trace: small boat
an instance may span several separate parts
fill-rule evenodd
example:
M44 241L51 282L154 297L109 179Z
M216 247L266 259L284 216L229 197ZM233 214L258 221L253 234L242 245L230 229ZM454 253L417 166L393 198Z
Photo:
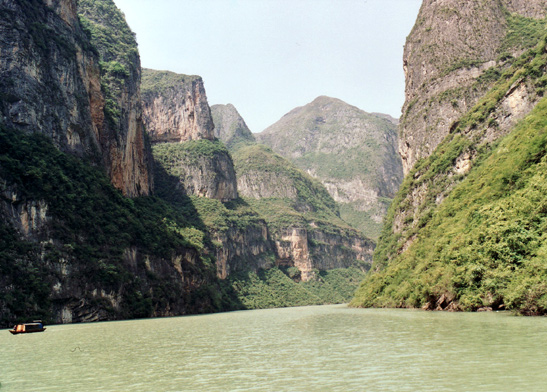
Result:
M40 321L35 321L37 322L16 324L12 330L8 330L13 334L30 333L38 332L42 332L46 329Z

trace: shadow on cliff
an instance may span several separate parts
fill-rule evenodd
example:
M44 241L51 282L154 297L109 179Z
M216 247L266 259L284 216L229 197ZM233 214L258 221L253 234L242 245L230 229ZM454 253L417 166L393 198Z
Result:
M161 199L168 203L179 212L183 215L187 223L186 227L193 227L205 233L204 243L207 249L213 254L213 257L216 261L215 250L215 246L213 242L208 228L203 221L191 198L185 193L178 177L169 174L158 162L154 162L154 194ZM220 309L225 311L246 309L228 280L218 278L214 291L209 290L206 295L210 295L214 301L220 302ZM238 202L243 202L242 200L238 200ZM232 204L237 202L231 202Z

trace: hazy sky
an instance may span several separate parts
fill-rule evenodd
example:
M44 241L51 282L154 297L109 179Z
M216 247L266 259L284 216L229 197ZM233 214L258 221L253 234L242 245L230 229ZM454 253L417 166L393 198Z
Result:
M421 0L114 0L119 8L125 13L128 23L137 36L143 67L202 76L210 105L233 103L253 132L259 132L275 122L295 107L304 105L321 95L339 98L368 112L380 112L399 117L404 99L404 76L402 68L403 46L419 11Z

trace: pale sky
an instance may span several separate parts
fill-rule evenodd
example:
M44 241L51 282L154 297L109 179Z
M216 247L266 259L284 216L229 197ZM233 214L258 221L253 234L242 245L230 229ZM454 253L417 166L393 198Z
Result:
M123 12L132 30L136 33L143 67L202 76L210 105L233 103L253 132L260 132L297 106L303 106L321 95L335 97L369 112L387 113L398 119L404 100L404 77L402 59L404 43L414 24L422 1L418 0L113 0Z

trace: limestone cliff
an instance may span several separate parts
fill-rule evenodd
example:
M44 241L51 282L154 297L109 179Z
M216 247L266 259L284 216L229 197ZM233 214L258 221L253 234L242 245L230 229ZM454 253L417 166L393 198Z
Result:
M506 68L513 58L519 56L527 45L533 45L535 35L529 29L523 28L524 18L544 18L546 13L547 2L543 0L505 0L488 2L474 1L462 2L455 0L440 1L424 0L415 25L406 42L404 53L404 69L406 76L406 99L400 126L401 134L399 146L405 174L409 172L417 161L430 155L449 132L455 121L474 106L499 77L499 70Z
M204 139L179 143L159 143L154 145L153 149L155 158L158 164L172 176L178 179L179 190L186 194L220 200L225 202L238 198L236 176L232 159L226 148L218 141L212 141Z
M388 213L385 226L375 254L374 274L370 274L357 293L353 304L361 306L397 306L444 310L477 310L512 309L525 314L546 314L547 308L539 299L545 294L542 254L544 215L537 210L545 201L545 193L541 191L546 159L544 124L547 63L546 47L547 1L451 2L438 2L425 0L406 49L407 91L406 113L402 121L402 153L408 173ZM428 129L423 122L433 121ZM432 45L439 50L429 53Z
M275 246L276 265L298 268L302 280L307 281L315 277L315 271L342 268L358 265L366 269L370 266L374 243L366 238L356 230L351 228L340 218L337 204L321 184L263 145L240 146L233 154L238 178L238 188L243 198L265 219L269 229L269 235Z
M222 309L210 296L195 297L195 292L216 284L215 270L200 249L199 242L192 240L194 233L201 233L196 229L179 230L189 220L154 198L128 199L114 188L102 170L68 154L57 150L49 137L0 128L0 288L0 325L6 325L20 319L42 318L46 321L63 323L141 317L176 315Z
M211 107L211 111L215 128L215 137L222 141L226 145L229 150L233 150L241 146L256 143L255 138L247 126L244 120L232 104L225 105L214 105Z
M40 132L52 138L60 149L80 155L93 156L94 152L100 148L101 105L105 103L100 88L100 76L98 59L92 50L88 40L79 23L75 8L75 1L65 0L60 2L33 1L3 1L0 5L0 30L2 57L0 64L0 89L1 93L0 108L2 115L0 120L4 126L28 132Z
M281 118L278 122L256 135L258 141L269 146L276 152L289 159L297 166L322 182L332 196L340 205L341 217L370 237L377 238L384 215L402 180L402 169L400 159L397 153L397 134L395 120L386 118L384 115L370 114L337 99L326 97L320 97L309 104L295 109Z
M214 140L214 126L202 79L197 76L188 76L166 71L158 71L146 69L143 75L143 100L145 124L152 143L156 145L155 156L162 161L161 165L171 174L179 178L180 188L185 194L227 201L237 199L238 195L235 172L230 154L222 144Z
M143 68L142 92L144 112L144 119L147 131L154 142L182 142L190 140L214 139L213 122L204 87L203 80L198 76L188 76L166 71L159 71Z
M0 324L4 326L20 319L42 318L47 322L72 322L169 315L218 310L223 307L208 295L195 295L199 291L206 291L216 284L215 269L192 236L198 229L181 230L187 219L156 198L129 198L125 196L149 195L152 175L148 170L149 152L145 142L141 117L140 88L140 64L135 40L122 15L111 0L80 0L77 8L74 0L43 0L7 1L0 2L0 163Z
M151 186L148 157L144 144L142 127L138 108L127 107L127 112L114 127L104 120L109 101L105 95L100 49L100 42L90 41L87 32L79 22L75 0L34 0L30 1L3 1L0 5L0 19L2 60L0 64L1 122L4 126L27 132L40 132L50 137L61 150L85 157L105 167L114 185L130 196L148 194ZM138 52L131 60L134 74L127 84L128 90L124 92L125 99L134 103L139 102L138 85L139 61Z
M101 75L101 88L104 98L100 105L105 114L97 113L93 118L102 119L103 123L98 125L100 142L103 150L102 157L114 185L129 196L149 195L152 187L150 148L145 142L140 91L141 72L139 55L135 36L127 24L123 15L112 0L78 0L78 14L82 24L91 41L92 46L99 55Z

